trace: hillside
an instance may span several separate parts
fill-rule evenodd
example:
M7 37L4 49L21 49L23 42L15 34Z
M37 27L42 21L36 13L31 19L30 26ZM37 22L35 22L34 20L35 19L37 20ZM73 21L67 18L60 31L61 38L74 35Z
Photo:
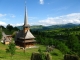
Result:
M40 30L34 31L31 32L35 35L35 36L38 43L44 45L51 45L49 46L53 45L58 49L64 54L68 53L69 54L73 55L74 54L75 55L76 53L79 57L80 55L80 26L75 26L77 27L67 28L60 28L47 30L39 31Z
M45 51L46 50L46 46L42 45L36 45L40 48L32 48L26 49L25 55L24 52L22 49L16 49L16 52L14 56L12 57L14 58L11 58L9 53L6 53L6 48L9 47L0 43L0 60L31 60L31 54L34 52L38 52L38 49L41 48L41 50ZM52 60L54 59L55 60L62 60L63 59L63 55L58 49L54 49L53 54L54 52L58 55L57 56L52 54L51 52L52 58Z
M52 29L65 28L70 28L80 26L80 24L76 24L68 23L69 24L65 24L55 25L48 26L36 25L30 26L31 30L35 30L33 31L38 30L48 30ZM21 31L23 29L22 26L17 26L17 29L18 27Z

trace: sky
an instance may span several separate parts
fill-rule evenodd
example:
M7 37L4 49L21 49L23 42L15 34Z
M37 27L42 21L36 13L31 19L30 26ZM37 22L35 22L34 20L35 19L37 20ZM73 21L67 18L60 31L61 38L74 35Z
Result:
M28 24L32 26L33 25L42 25L47 26L61 24L65 24L69 23L80 24L80 0L4 0L0 0L0 25L7 26L5 25L10 24L14 26L20 26L24 24L24 20L25 6L25 1L26 1L27 12L28 16Z

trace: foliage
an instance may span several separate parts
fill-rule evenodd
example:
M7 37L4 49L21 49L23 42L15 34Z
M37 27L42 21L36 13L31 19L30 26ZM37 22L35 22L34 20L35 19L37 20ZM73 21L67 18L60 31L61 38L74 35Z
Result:
M6 52L11 54L11 58L15 53L15 49L16 51L15 44L14 43L10 43L8 47L8 49L6 49Z
M0 31L0 40L2 37L2 31Z
M1 27L3 32L5 32L5 34L9 35L13 34L13 32L20 30L16 27L11 26L13 25L8 24L6 27L2 26L0 26Z
M67 54L68 55L64 55L64 60L79 60L79 57L75 55L71 55Z
M80 56L80 26L76 27L70 28L63 28L59 29L61 28L56 29L52 30L54 29L42 31L33 31L31 32L35 35L36 39L37 43L38 41L38 44L40 44L48 46L49 44L49 46L54 45L56 49L57 48L64 54L68 53L69 54L75 54Z
M13 26L9 24L6 26L6 30L7 28L10 32L13 28Z
M78 38L73 34L69 36L67 42L68 47L72 50L71 51L76 53L79 54L80 50L80 44Z
M51 55L58 56L58 53L56 52L51 52Z
M61 41L57 46L58 49L64 54L66 54L70 52L69 48L63 43Z
M51 56L47 53L43 54L45 55L43 58L43 55L39 53L32 53L31 58L31 60L51 60Z
M39 47L39 49L38 52L39 50L41 60L46 60L45 57L45 55Z

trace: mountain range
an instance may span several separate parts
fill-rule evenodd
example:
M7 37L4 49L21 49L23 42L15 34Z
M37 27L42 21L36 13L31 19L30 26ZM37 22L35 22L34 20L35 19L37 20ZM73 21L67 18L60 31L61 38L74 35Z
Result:
M30 29L33 30L47 30L51 29L64 28L70 28L80 26L80 24L77 24L70 23L66 24L54 25L49 26L37 25L30 26ZM23 28L23 26L17 26L21 31Z

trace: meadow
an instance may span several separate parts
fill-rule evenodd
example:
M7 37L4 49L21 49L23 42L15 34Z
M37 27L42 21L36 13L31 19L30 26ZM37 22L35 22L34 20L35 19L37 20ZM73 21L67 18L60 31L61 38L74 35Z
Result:
M43 51L45 52L46 50L46 46L42 45L35 45L38 46L38 48L27 48L25 54L24 51L21 49L16 49L16 51L15 55L11 58L10 54L8 53L6 53L6 48L8 48L8 45L3 45L5 44L0 43L0 60L30 60L32 52L33 53L34 52L38 52L38 50L39 48ZM63 60L63 55L58 49L54 49L51 53L50 51L50 54L52 58L52 60Z

